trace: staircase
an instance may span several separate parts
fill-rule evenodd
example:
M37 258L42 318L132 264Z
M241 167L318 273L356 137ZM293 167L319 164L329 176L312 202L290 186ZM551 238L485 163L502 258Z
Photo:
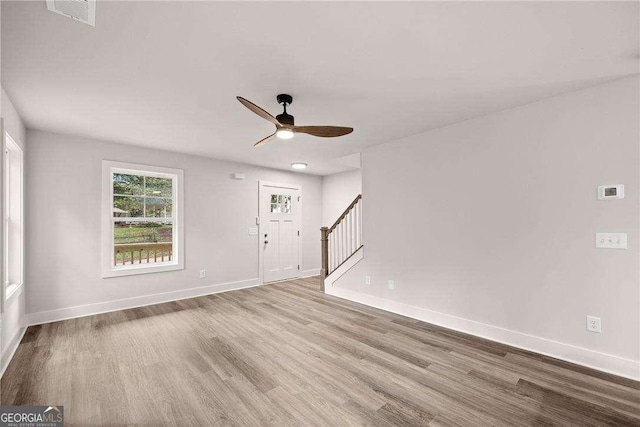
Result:
M321 227L321 250L322 258L321 273L322 285L321 289L324 293L326 282L332 282L335 280L359 261L363 255L362 232L362 195L360 194L353 201L343 213L331 227Z

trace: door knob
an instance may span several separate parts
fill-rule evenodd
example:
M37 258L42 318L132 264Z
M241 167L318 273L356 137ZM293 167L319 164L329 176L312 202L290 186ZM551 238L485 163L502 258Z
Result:
M263 242L266 244L268 244L268 241L266 240Z

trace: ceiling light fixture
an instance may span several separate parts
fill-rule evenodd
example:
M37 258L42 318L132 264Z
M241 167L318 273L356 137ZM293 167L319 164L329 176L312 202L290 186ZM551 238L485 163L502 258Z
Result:
M278 138L283 139L290 139L294 137L294 133L293 131L289 129L284 128L282 129L277 130L276 134Z
M293 162L295 163L291 163L291 168L299 170L306 169L308 165L306 163L298 162Z

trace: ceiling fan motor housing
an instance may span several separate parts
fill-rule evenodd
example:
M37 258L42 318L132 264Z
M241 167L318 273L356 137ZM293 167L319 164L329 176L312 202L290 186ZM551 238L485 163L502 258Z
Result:
M284 112L281 114L276 116L276 118L280 123L285 125L294 126L294 117L288 114L286 110L287 105L291 105L293 100L292 96L287 94L279 94L276 101L284 107Z
M281 114L276 116L276 118L281 124L285 125L294 126L294 116L290 115L285 112Z

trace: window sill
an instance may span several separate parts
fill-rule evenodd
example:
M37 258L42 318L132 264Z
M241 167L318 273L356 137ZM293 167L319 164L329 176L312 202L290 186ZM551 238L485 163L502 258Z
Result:
M184 265L178 262L173 263L168 263L160 265L154 265L150 266L146 265L140 265L128 266L125 268L117 268L115 269L111 268L103 273L102 277L105 278L119 277L135 275L155 273L180 270L184 269Z

